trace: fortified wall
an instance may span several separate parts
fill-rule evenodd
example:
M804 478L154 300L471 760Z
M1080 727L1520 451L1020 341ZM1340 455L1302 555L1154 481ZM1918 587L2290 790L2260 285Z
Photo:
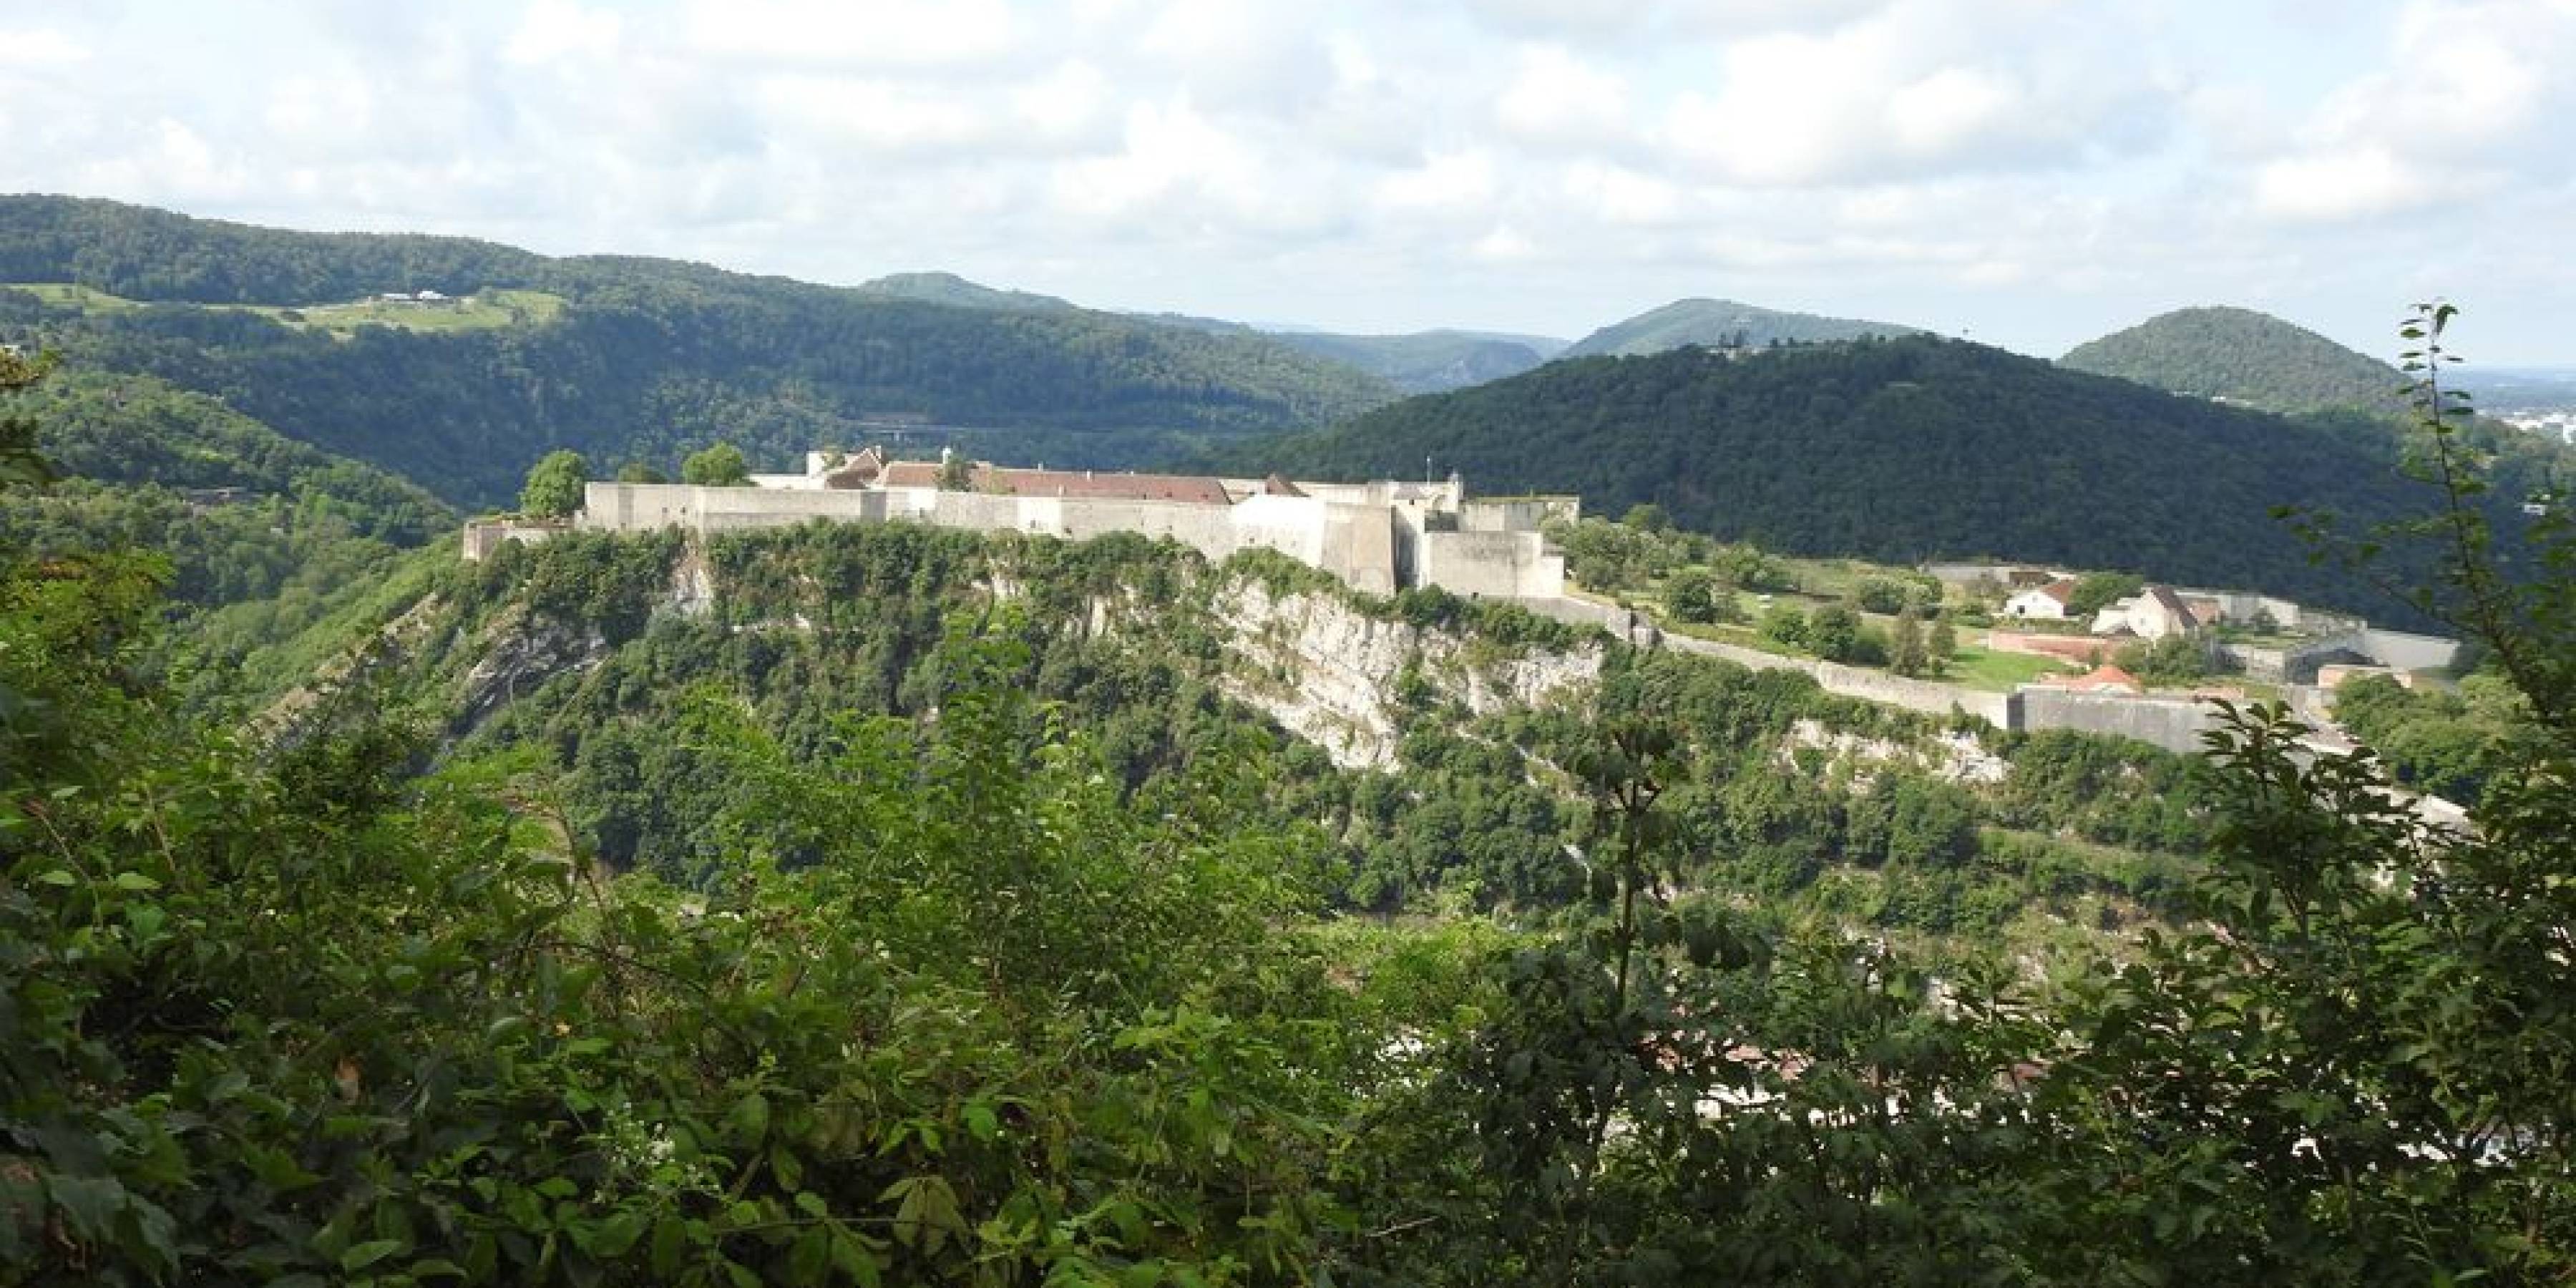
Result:
M808 523L909 521L982 532L1010 531L1079 541L1119 532L1174 540L1217 560L1253 548L1270 549L1332 574L1360 591L1382 595L1422 585L1482 598L1547 598L1564 593L1564 564L1536 528L1544 518L1576 513L1573 498L1515 498L1493 503L1467 499L1462 484L1323 484L976 468L982 486L960 489L909 483L913 463L877 464L847 483L849 467L818 455L805 476L756 476L754 487L591 482L576 527L623 534L677 528L700 536Z

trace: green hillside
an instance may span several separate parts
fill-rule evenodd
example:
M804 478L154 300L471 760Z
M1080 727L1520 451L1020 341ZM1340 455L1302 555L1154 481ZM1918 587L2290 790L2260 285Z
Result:
M298 682L320 656L350 647L353 637L347 618L423 558L450 563L454 548L434 544L454 530L458 514L419 486L288 438L216 401L146 377L59 372L18 405L41 427L37 448L64 478L47 489L0 491L0 546L45 555L112 547L145 550L162 557L174 614L186 620L169 659L198 675L197 689L208 694L257 692ZM256 675L241 673L241 663L257 654L266 659ZM282 646L309 634L302 649Z
M2244 308L2198 307L2173 311L2079 346L2059 360L2066 368L2125 379L2184 396L2222 400L2259 409L2286 413L2339 408L2402 411L2404 377L2389 365L2278 318Z
M1394 405L1322 434L1298 436L1247 448L1245 464L1329 477L1412 475L1427 457L1484 492L1575 491L1597 512L1659 502L1681 525L1787 552L1860 555L1890 561L1987 554L2135 571L2184 583L2262 587L2376 610L2386 607L2338 574L2315 566L2270 511L2283 503L2322 507L2362 520L2396 515L2416 497L2394 471L2395 430L2365 416L2311 424L2169 395L1968 343L1921 337L1759 354L1737 360L1691 350L1640 358L1561 361L1508 381Z
M627 256L550 259L466 239L287 232L201 220L109 202L0 197L0 282L72 284L90 293L0 291L0 340L60 347L83 369L146 373L213 396L295 438L411 476L459 504L504 502L529 464L551 448L570 446L605 464L640 458L663 464L719 438L738 442L762 465L782 465L813 445L865 441L887 422L975 427L949 438L973 450L1080 466L1126 466L1183 438L1320 425L1394 399L1392 385L1256 334L1209 335L1102 312L960 307ZM546 324L426 332L393 325L313 326L319 306L423 288L458 297L508 290L541 292L563 302ZM117 309L104 296L155 306Z
M1917 333L1917 328L1877 322L1773 310L1722 299L1690 298L1672 302L1596 331L1564 350L1560 357L1631 356L1662 352L1682 346L1726 347L1841 342L1871 336L1888 337Z

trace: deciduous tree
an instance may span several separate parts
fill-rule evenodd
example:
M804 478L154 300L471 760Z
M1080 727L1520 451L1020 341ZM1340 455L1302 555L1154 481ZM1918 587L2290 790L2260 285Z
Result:
M742 486L749 482L748 464L741 450L728 442L721 442L687 457L682 464L682 482L702 486Z
M520 510L527 515L545 518L561 518L569 516L581 508L589 475L587 463L581 455L568 449L559 449L542 458L530 471L520 497Z

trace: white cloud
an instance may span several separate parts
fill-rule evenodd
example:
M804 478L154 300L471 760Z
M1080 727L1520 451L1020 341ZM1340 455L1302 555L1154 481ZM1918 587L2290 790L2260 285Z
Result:
M1680 187L1670 182L1620 165L1584 161L1567 169L1563 189L1582 204L1581 208L1603 223L1624 226L1648 226L1673 224L1683 215L1684 203Z
M504 62L522 65L540 65L567 58L599 60L616 56L623 34L623 18L612 10L587 8L570 0L540 0L529 11L501 49Z
M785 65L938 69L985 64L1023 49L1035 35L1008 0L689 0L681 24L689 49L717 57Z
M1471 248L1471 253L1476 259L1489 262L1506 263L1528 259L1536 253L1536 247L1527 237L1507 225L1497 225L1477 241Z
M2333 221L2390 214L2431 205L2448 196L2439 177L2381 147L2361 146L2346 150L2316 153L2273 161L2262 167L2256 177L2255 208L2265 215L2300 221Z
M293 141L301 152L345 155L383 149L387 141L380 135L374 88L366 78L344 68L294 75L272 87L263 121L276 136Z
M1416 168L1387 176L1377 185L1377 202L1383 206L1400 211L1444 213L1472 213L1488 207L1496 195L1496 169L1493 154L1479 148L1432 157Z
M0 29L0 66L61 66L86 62L91 56L90 48L59 31L40 28L36 29Z
M1560 46L1544 45L1522 49L1514 77L1495 102L1495 118L1506 135L1531 144L1616 144L1631 132L1628 84L1622 76L1577 57Z
M2004 22L2028 6L2016 0L1900 0L1860 19L1822 32L1786 31L1726 43L1717 52L1714 90L1690 89L1675 96L1664 115L1663 136L1671 152L1727 182L1766 186L1804 186L1985 169L2076 165L2105 143L2128 144L2115 127L2128 99L2156 91L2136 72L2110 60L2091 66L2092 43L2116 35L2106 18L2099 33L2059 26L2087 44L2074 50L2016 44Z
M2418 209L2500 185L2514 172L2525 182L2576 179L2576 163L2555 126L2576 108L2576 96L2556 70L2576 59L2576 3L2569 0L2459 3L2454 0L2409 0L2396 17L2381 65L2350 78L2322 99L2297 129L2252 173L2253 206L2262 215L2304 223L2367 220Z
M1887 100L1886 118L1898 148L1910 156L1941 156L2011 128L2030 108L2019 88L1990 70L1948 66L1896 90Z
M1183 103L1137 105L1126 115L1123 150L1116 155L1077 161L1058 167L1052 187L1053 205L1066 212L1101 220L1175 213L1173 207L1185 204L1202 216L1208 206L1240 213L1257 209L1264 199L1262 164L1250 146Z
M1011 92L1012 105L1020 122L1040 136L1052 140L1106 140L1113 95L1110 79L1097 68L1081 60L1062 64L1044 76L1021 85Z

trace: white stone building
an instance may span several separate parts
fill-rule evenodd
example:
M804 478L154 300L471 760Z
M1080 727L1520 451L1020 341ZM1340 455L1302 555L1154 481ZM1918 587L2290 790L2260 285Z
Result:
M2171 635L2197 633L2204 625L2171 586L2150 585L2134 596L2120 600L2098 614L2091 628L2094 635L2130 634L2146 640L2160 640Z
M2015 594L2006 601L2003 612L2006 616L2026 620L2066 620L2069 615L2068 609L2076 584L2072 579L2060 578Z

